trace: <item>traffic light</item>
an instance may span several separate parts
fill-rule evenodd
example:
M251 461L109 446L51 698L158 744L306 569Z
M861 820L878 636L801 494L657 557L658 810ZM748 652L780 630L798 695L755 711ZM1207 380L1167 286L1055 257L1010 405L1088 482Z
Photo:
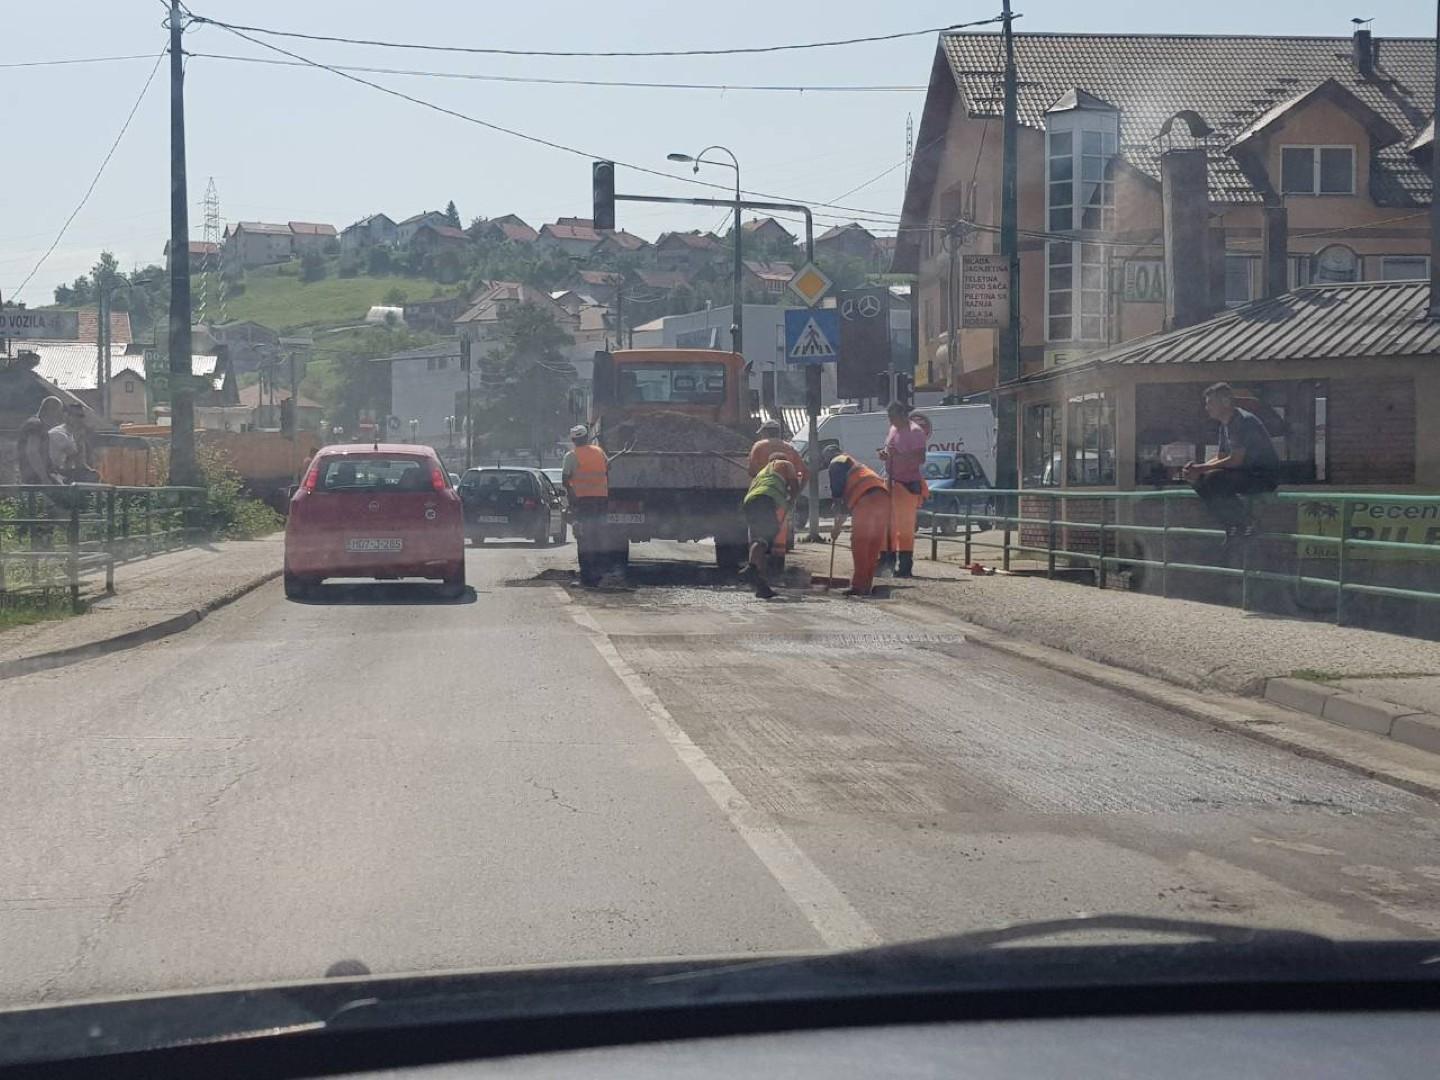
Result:
M887 405L891 400L891 377L889 371L875 374L876 386L875 396L877 401Z
M592 165L593 219L595 230L613 230L615 226L615 184L614 180L615 166L611 161L594 161Z
M895 376L896 384L895 395L897 400L904 404L907 408L911 406L913 399L913 377L910 373L900 372Z

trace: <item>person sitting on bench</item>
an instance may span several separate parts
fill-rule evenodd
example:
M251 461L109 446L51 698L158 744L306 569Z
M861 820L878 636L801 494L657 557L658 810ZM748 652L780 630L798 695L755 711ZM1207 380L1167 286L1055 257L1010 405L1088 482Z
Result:
M1250 536L1255 530L1243 496L1274 491L1278 484L1279 461L1263 422L1254 414L1235 405L1233 389L1221 381L1204 390L1204 405L1207 415L1220 424L1217 456L1201 463L1191 462L1184 466L1182 477L1190 483L1211 514L1226 530L1225 546L1229 546L1237 536Z

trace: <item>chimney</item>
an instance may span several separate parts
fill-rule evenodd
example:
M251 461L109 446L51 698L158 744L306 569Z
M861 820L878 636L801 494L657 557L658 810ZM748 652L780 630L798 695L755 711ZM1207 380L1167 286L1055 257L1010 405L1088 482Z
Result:
M1161 157L1161 173L1166 289L1165 329L1177 329L1200 322L1211 313L1211 286L1209 274L1208 182L1206 150L1202 148L1168 150Z
M1373 76L1375 68L1375 49L1371 31L1367 29L1358 29L1353 33L1352 56L1354 65L1357 72L1363 79L1369 79Z
M1288 210L1282 203L1278 205L1266 205L1263 210L1263 229L1262 296L1267 299L1275 297L1288 290Z

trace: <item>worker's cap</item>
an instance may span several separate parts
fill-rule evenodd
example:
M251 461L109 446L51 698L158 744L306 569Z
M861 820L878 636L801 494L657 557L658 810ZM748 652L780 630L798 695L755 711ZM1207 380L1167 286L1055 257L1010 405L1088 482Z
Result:
M773 473L781 477L789 488L798 490L799 484L798 474L793 464L787 460L771 461L769 467Z
M570 428L569 437L573 440L589 438L589 430L586 425L580 424Z
M762 433L771 433L778 434L782 431L782 426L777 420L771 419L767 419L760 425L759 430Z

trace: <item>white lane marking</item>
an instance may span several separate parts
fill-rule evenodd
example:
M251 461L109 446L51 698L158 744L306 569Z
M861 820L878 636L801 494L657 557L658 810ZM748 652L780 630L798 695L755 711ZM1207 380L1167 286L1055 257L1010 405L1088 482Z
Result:
M573 602L565 590L557 588L574 621L587 633L594 647L656 726L682 763L689 769L786 894L797 905L827 947L841 950L878 944L882 939L836 886L768 815L753 806L705 752L689 738L654 692L620 654L588 610Z

